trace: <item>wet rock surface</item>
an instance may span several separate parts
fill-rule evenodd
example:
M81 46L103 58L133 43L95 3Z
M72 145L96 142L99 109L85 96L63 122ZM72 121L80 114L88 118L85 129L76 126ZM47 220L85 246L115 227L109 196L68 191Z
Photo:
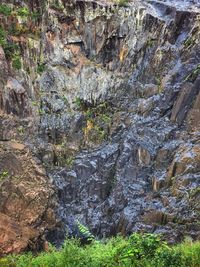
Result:
M198 1L131 1L125 6L120 7L106 1L63 1L56 3L50 0L46 6L33 1L29 8L42 12L43 16L30 25L31 29L41 27L40 37L28 36L22 32L20 41L22 61L22 69L17 71L12 69L10 59L6 58L1 48L0 53L1 74L0 87L1 128L0 139L6 141L14 138L29 147L30 153L37 157L38 165L42 163L46 169L48 177L44 174L43 186L37 179L32 183L39 195L45 183L51 189L38 199L37 206L31 211L33 231L38 231L42 225L44 231L38 235L58 245L61 244L67 232L71 235L77 234L77 221L88 226L94 235L102 237L121 233L125 235L135 231L148 231L163 234L171 242L177 242L190 235L195 240L200 237L199 218L200 154L200 97L200 28L200 9ZM58 222L43 222L44 207L50 207L55 195L58 207L53 210ZM2 210L5 216L24 216L23 221L28 222L30 214L25 212L26 208L22 207L19 215L16 211ZM32 239L32 231L29 236L24 235L26 240ZM1 21L6 25L10 18ZM10 251L17 250L14 246Z

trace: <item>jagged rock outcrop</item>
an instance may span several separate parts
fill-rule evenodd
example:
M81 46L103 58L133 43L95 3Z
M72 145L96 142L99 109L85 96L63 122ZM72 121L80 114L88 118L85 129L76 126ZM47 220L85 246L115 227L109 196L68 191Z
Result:
M9 1L10 8L16 12L6 16L1 14L0 21L8 37L0 52L1 75L0 86L1 129L0 136L4 142L14 138L22 143L26 143L32 153L44 164L49 178L45 177L45 184L53 183L58 205L54 210L59 226L54 222L51 228L44 223L44 228L49 230L39 235L57 244L64 239L66 230L73 235L73 225L78 220L89 227L92 232L100 237L119 233L128 234L134 231L149 231L157 233L163 233L170 242L176 242L188 235L195 239L200 237L199 220L199 187L200 163L199 159L200 147L199 139L200 121L200 65L200 7L198 1L131 1L124 6L120 6L107 1L35 1L16 3ZM7 45L18 44L19 48L14 48L14 59L7 51ZM13 22L18 25L18 32L9 32L8 24ZM19 11L23 6L28 13L32 10L34 17L22 15ZM41 198L38 208L49 204ZM47 198L53 201L54 193L49 193ZM33 231L38 231L38 225L33 223ZM41 188L35 180L36 192ZM25 236L26 240L33 238L31 234ZM4 210L5 217L10 215Z
M31 154L30 150L22 144L12 141L1 141L0 144L0 200L0 255L12 252L20 252L28 249L36 250L41 249L44 242L43 238L45 231L56 226L56 219L54 213L55 206L54 193L52 186L48 182L45 170L40 164Z

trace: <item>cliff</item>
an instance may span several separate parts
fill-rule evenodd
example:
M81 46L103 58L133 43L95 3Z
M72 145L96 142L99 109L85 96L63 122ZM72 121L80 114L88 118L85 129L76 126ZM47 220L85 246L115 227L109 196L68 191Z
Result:
M18 252L29 249L36 250L41 249L46 240L58 244L62 242L67 231L70 235L77 235L77 220L89 227L93 234L99 237L115 235L119 233L126 235L135 231L161 233L171 242L177 242L189 236L193 239L200 239L199 219L200 187L200 8L198 1L120 1L120 5L111 1L60 1L32 1L1 1L0 8L0 181L0 253Z

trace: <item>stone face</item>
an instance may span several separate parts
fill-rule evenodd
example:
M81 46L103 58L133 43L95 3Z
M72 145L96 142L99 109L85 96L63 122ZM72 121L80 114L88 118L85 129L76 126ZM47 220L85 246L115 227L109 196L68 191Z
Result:
M48 240L59 246L64 239L67 230L70 235L77 235L77 221L87 225L94 234L100 237L114 235L118 233L129 234L135 231L148 231L163 234L171 242L181 241L186 234L195 239L199 238L199 177L200 167L199 154L200 91L199 80L200 38L199 21L200 7L197 1L130 1L127 6L120 7L108 1L59 1L59 5L54 0L40 1L32 0L22 4L37 13L42 11L42 15L36 19L0 15L0 21L6 32L13 23L23 30L18 34L8 35L8 39L20 46L19 54L22 65L21 70L13 69L13 57L8 55L5 48L0 47L0 200L2 253L19 252L27 249L38 250ZM23 19L28 29L24 29ZM15 3L11 0L4 3ZM6 223L9 227L5 230Z
M53 213L54 204L52 196L53 196L53 188L48 183L45 171L31 155L29 150L22 144L14 142L0 142L0 197L1 201L0 206L0 237L1 246L0 255L15 252L21 252L28 249L36 250L40 248L45 240L44 231L46 227L50 229L57 223Z
M197 97L195 99L192 107L189 112L187 116L187 122L189 130L193 131L194 132L198 132L200 128L200 112L199 108L200 104L200 92L199 92Z
M182 146L175 156L175 157L170 167L169 166L168 177L170 178L175 177L178 175L190 173L198 173L200 170L200 145L197 144L195 145Z
M179 94L172 110L171 120L178 123L180 126L185 118L186 118L188 111L191 107L191 105L195 100L200 90L200 80L197 79L194 85L191 83L186 83L183 88L180 92ZM197 126L198 128L198 123Z
M21 223L17 222L14 222L14 220L8 216L2 213L0 213L0 243L1 247L0 251L0 255L6 254L14 252L19 253L29 248L29 244L31 240L34 241L34 237L38 237L39 234L36 229L30 228L32 227L27 227L26 224Z

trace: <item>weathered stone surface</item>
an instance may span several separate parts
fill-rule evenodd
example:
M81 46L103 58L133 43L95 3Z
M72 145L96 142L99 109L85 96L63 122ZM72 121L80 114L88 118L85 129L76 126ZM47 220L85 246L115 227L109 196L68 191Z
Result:
M187 122L189 130L193 132L199 132L200 128L200 108L199 110L200 104L200 91L198 95L194 101L193 105L188 114L187 118ZM200 86L199 87L200 89Z
M6 58L1 48L0 53L0 138L3 142L1 150L0 167L8 169L9 176L1 182L0 209L10 226L13 219L22 237L22 244L15 243L14 239L17 234L11 229L4 242L6 252L41 246L41 236L57 244L62 244L66 231L73 236L78 221L87 225L94 234L100 237L114 235L118 233L129 234L134 231L146 231L163 233L170 242L180 241L186 234L195 239L199 238L199 190L199 118L199 64L200 56L199 3L194 1L131 1L125 6L120 7L107 1L59 1L59 5L53 0L45 2L28 1L28 7L37 12L43 10L43 15L36 20L26 19L29 35L26 31L16 36L8 36L21 47L22 70L13 70L12 59ZM8 17L0 17L5 30L12 22L23 27L23 19ZM32 158L32 153L44 163L47 173L37 160ZM55 194L58 206L52 210ZM33 246L26 246L33 237ZM56 225L54 214L61 224ZM49 180L54 184L54 190L49 184ZM13 143L14 138L18 144Z
M31 247L31 242L34 242L34 238L36 238L39 236L39 232L37 230L30 227L26 227L28 226L22 222L21 223L17 222L16 222L10 217L2 213L0 213L0 253L1 257L2 255L15 252L15 253L19 253L28 249Z
M178 150L172 163L170 167L169 168L168 175L168 179L170 179L177 176L178 175L190 173L198 173L200 170L200 144L192 145L191 144L187 146L182 146L180 150Z
M180 126L186 117L189 109L191 108L191 104L193 103L196 98L196 96L200 91L200 80L198 79L197 79L194 85L191 83L187 83L185 84L183 89L181 90L179 94L172 110L171 120L178 123Z
M6 253L19 252L29 249L38 250L41 246L45 239L45 229L46 227L50 229L57 223L53 212L54 204L52 196L53 196L53 190L51 184L50 186L45 171L40 165L32 156L30 151L22 144L18 143L11 141L13 142L1 142L0 145L0 208L0 243L1 241L0 252L1 255Z

